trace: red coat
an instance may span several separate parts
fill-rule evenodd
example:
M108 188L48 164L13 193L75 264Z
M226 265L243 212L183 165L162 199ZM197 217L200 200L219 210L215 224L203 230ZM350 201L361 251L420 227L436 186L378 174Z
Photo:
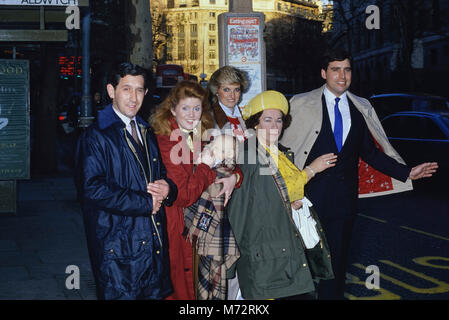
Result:
M211 169L207 165L203 164L198 165L195 170L192 162L176 164L172 160L170 156L173 150L178 150L180 146L183 151L188 151L190 160L193 156L185 141L184 142L180 136L178 141L170 141L170 136L157 135L158 142L163 162L167 170L167 177L171 179L178 187L178 195L176 200L171 207L165 207L167 222L167 229L169 245L170 269L171 279L174 291L171 295L165 298L171 300L194 300L193 269L193 253L190 241L183 236L184 226L184 221L183 208L187 207L196 202L202 193L216 179L216 172ZM178 129L176 122L172 120L172 130Z

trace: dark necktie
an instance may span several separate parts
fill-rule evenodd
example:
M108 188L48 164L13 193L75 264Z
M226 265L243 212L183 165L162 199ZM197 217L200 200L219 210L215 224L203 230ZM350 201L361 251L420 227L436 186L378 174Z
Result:
M135 141L142 150L143 148L142 144L137 134L136 125L135 121L133 119L130 123L131 126L132 136L133 137Z
M335 97L335 103L334 110L335 114L334 131L334 136L337 147L339 152L341 151L343 140L343 122L341 113L339 109L338 104L340 100L341 99L337 97L336 99Z

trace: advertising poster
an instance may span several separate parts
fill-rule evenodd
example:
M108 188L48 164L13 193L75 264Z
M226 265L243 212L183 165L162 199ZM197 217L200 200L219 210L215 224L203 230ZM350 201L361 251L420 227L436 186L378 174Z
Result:
M250 89L243 96L239 107L244 107L251 98L262 91L262 59L261 48L260 21L260 17L227 17L227 50L228 64L247 72L251 83Z

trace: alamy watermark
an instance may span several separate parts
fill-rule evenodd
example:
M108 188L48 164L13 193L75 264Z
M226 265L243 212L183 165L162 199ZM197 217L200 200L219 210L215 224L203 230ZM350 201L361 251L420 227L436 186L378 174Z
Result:
M379 30L380 28L380 10L378 6L374 5L370 5L365 9L365 13L370 15L366 18L365 23L365 25L368 30L372 30L374 29Z
M66 18L65 25L68 30L76 29L80 29L80 10L78 6L68 6L65 11L66 14L70 15Z
M66 278L65 285L68 290L79 289L80 289L80 271L78 266L74 265L70 265L66 267L65 273L70 275Z
M365 287L370 290L376 289L377 291L380 287L380 274L379 267L375 265L371 265L367 267L366 266L365 272L366 274L370 274L365 281Z

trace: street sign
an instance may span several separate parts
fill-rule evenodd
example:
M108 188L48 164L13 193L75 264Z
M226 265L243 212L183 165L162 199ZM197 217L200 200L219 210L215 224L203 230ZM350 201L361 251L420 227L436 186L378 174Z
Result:
M30 179L30 131L29 127L30 123L29 112L29 64L28 60L10 60L0 59L0 180Z

